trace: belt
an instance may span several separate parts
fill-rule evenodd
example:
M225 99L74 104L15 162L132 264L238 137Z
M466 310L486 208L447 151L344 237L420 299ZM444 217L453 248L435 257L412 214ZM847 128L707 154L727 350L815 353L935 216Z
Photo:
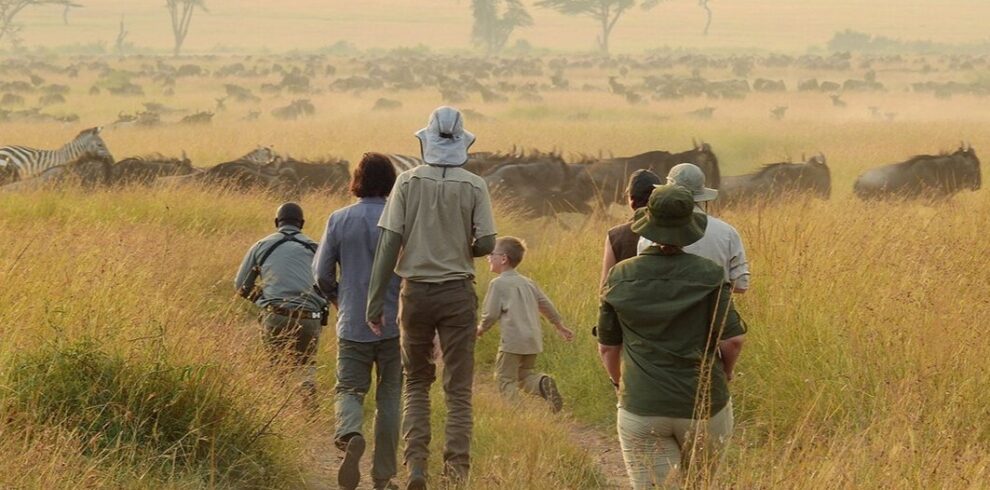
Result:
M289 309L272 306L268 306L264 308L268 312L284 316L305 319L320 319L321 316L320 312L314 312L301 309Z

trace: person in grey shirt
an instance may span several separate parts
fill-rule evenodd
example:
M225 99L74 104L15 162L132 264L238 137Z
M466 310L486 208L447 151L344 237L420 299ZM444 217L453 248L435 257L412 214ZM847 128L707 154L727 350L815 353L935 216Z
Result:
M311 265L317 244L301 232L304 225L303 210L297 203L289 202L281 205L276 212L275 224L277 231L254 244L245 255L235 279L236 292L262 308L263 338L272 355L273 363L279 364L286 361L282 354L288 354L290 362L302 368L304 394L311 403L315 399L315 355L321 327L321 319L327 302L313 287Z
M683 248L685 252L708 258L723 267L725 281L732 285L732 291L738 295L750 289L750 275L749 266L741 238L736 229L727 223L709 214L704 236L696 242ZM667 182L685 187L691 192L696 204L696 212L705 213L700 204L717 199L717 190L705 187L706 178L704 172L694 164L683 163L673 167L667 177ZM641 237L637 246L638 254L654 243Z
M397 321L400 279L393 273L385 292L384 303L384 322L380 336L374 334L366 324L366 306L372 265L380 231L377 225L396 179L395 169L386 156L376 153L366 153L355 170L349 187L358 202L333 212L327 222L326 230L313 262L313 272L317 286L338 309L337 332L338 342L335 411L336 416L335 445L346 453L338 471L338 485L344 489L356 489L360 479L359 462L365 448L365 440L362 432L364 399L370 388L372 367L376 367L377 377L374 460L371 470L375 489L393 488L391 482L397 472L397 449L399 434L402 369Z

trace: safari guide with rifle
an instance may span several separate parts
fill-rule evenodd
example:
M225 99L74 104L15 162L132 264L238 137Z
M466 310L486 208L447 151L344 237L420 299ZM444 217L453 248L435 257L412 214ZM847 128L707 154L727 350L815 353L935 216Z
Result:
M263 339L271 354L273 363L279 364L288 362L302 369L302 386L309 402L314 402L316 366L314 358L322 326L326 318L327 302L313 286L312 264L317 244L301 232L304 224L303 210L297 203L287 202L277 208L275 220L277 231L254 244L245 255L235 280L235 288L239 295L256 303L262 310Z

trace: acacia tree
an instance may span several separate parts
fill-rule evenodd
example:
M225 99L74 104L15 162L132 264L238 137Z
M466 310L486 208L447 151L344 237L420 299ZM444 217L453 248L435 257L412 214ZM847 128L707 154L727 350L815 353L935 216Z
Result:
M541 0L535 4L541 7L553 9L566 15L581 15L593 18L600 24L600 32L597 39L597 43L600 50L606 57L609 53L609 39L613 29L621 16L636 4L636 0ZM650 8L663 0L648 0L643 3L643 8Z
M64 7L66 11L70 8L83 6L68 0L0 0L0 42L6 38L16 43L17 39L17 34L21 30L21 26L15 22L16 16L27 7L50 5L59 5Z
M515 28L532 25L532 18L519 0L472 0L472 7L474 22L472 33L472 38L475 43L484 47L489 55L499 52L505 45Z
M174 56L178 56L188 33L193 13L196 8L207 11L204 0L166 0L166 7L170 15L172 30L175 44L173 52Z

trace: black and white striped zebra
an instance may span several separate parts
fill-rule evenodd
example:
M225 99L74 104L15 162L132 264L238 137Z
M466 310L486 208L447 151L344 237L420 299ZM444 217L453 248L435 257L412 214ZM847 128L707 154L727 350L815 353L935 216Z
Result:
M0 147L0 166L6 167L0 174L14 174L13 180L25 180L39 175L52 168L74 162L86 157L113 163L114 159L99 134L103 127L95 127L80 132L75 139L56 150L46 150L20 146L10 146Z
M275 150L273 146L259 146L257 148L246 154L238 158L237 161L245 161L262 165L266 165L278 162L283 160L282 156Z
M396 154L385 154L390 161L398 175L403 172L425 164L424 160L420 158Z

